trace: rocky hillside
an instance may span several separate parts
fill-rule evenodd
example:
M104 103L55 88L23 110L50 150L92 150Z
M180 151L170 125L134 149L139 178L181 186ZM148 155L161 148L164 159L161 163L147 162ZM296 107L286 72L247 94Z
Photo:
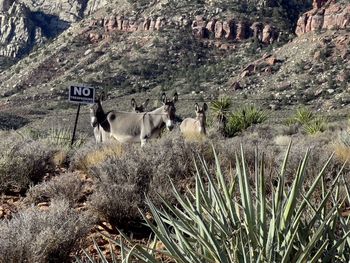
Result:
M3 67L0 77L0 108L7 111L26 112L30 115L34 108L41 111L41 116L51 111L64 111L75 105L67 104L66 87L71 83L84 83L105 89L109 95L107 106L112 104L124 109L129 109L128 98L148 96L155 100L162 91L178 91L183 99L179 106L179 114L187 113L193 100L204 100L209 102L223 94L232 96L235 105L254 103L266 108L279 109L276 113L287 112L301 104L308 105L318 110L337 113L344 110L350 102L349 93L349 1L271 1L254 0L250 1L145 1L121 0L107 3L103 1L56 1L53 5L46 1L37 2L26 0L6 0L1 2L1 32L0 36ZM12 67L6 57L18 57Z
M19 58L31 51L34 46L39 46L49 39L54 37L68 28L71 24L80 20L84 17L91 14L101 7L105 5L108 1L77 1L55 1L53 4L52 1L14 0L1 0L0 3L0 56L14 58Z

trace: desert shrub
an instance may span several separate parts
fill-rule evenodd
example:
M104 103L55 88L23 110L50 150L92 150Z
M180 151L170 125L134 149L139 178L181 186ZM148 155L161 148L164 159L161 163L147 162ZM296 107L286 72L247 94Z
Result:
M72 137L71 130L70 130L66 128L50 128L47 133L43 136L46 141L51 144L63 147L71 147L71 141ZM84 134L80 134L80 136L76 138L75 139L73 146L75 147L79 147L80 146L86 142L86 135Z
M132 145L128 145L127 149L120 155L108 155L99 162L91 163L85 166L88 172L94 180L95 184L95 189L88 202L90 208L98 213L101 219L112 223L119 226L136 222L139 224L140 216L137 208L144 209L144 197L147 193L154 202L159 202L158 194L162 194L166 198L170 198L168 178L171 178L175 183L184 187L186 180L191 177L195 169L192 160L196 149L204 154L211 154L207 152L208 146L203 146L202 142L191 142L187 143L180 137L176 134L171 136L170 134L158 140L151 141L141 149L139 144ZM87 159L80 155L80 160ZM105 147L95 146L101 150Z
M0 192L13 191L23 191L27 189L30 184L35 184L41 181L46 174L54 169L54 165L52 161L52 158L57 150L51 146L42 141L35 141L27 140L19 141L17 138L17 141L9 141L3 150L0 154Z
M80 215L74 209L70 208L68 203L63 200L52 202L51 206L46 211L42 211L34 207L29 208L18 213L10 220L4 220L0 222L0 231L1 235L0 244L0 262L6 263L15 262L35 262L39 263L54 262L68 262L69 255L77 249L77 243L87 232L91 226L91 222L84 215Z
M274 199L266 192L266 180L269 171L265 167L263 158L256 158L256 168L251 172L247 169L244 151L237 155L235 164L236 170L235 177L230 181L226 181L217 161L217 171L214 175L207 169L204 159L199 159L204 172L197 172L195 190L190 192L186 198L173 185L172 192L176 198L178 205L174 206L164 199L161 206L156 206L150 199L146 200L152 214L153 222L143 215L144 219L154 235L154 243L161 242L164 249L156 250L150 246L135 245L132 250L121 242L115 242L121 247L123 256L133 257L142 261L157 262L160 256L179 262L300 262L316 262L320 259L324 262L331 262L336 258L340 261L349 262L350 246L346 241L349 236L346 221L341 215L341 200L338 195L340 181L342 170L333 178L328 188L323 187L325 172L320 166L320 171L309 188L304 188L303 184L307 176L305 166L308 161L309 152L307 151L295 173L295 177L291 185L285 185L284 175L288 164L289 148L282 163L281 161L278 184L272 188ZM322 194L319 203L313 203L310 198L321 188ZM248 181L249 173L254 173L256 181L253 186ZM208 178L208 184L204 183L203 178ZM132 242L127 236L123 235L127 241ZM349 195L345 198L349 201Z
M68 201L72 205L78 203L84 196L84 186L82 181L76 173L66 173L57 176L53 178L49 181L39 184L30 188L29 189L26 194L26 198L24 200L25 203L30 204L37 204L43 202L47 202L51 201L55 199L60 200L64 199Z

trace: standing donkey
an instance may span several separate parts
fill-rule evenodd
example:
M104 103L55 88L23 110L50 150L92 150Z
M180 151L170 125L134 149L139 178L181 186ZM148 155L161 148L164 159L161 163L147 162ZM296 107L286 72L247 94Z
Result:
M205 112L207 111L208 107L206 103L205 102L201 108L200 108L198 104L196 102L195 105L196 118L187 118L183 120L180 126L180 131L184 134L191 134L206 135L206 116Z
M106 116L110 127L111 136L120 142L124 143L127 142L141 142L141 146L144 146L148 139L154 138L159 136L164 126L170 130L174 127L175 115L176 110L175 103L178 99L177 93L175 93L173 99L169 100L163 92L162 97L162 106L150 112L140 113L135 113L116 111L112 111Z

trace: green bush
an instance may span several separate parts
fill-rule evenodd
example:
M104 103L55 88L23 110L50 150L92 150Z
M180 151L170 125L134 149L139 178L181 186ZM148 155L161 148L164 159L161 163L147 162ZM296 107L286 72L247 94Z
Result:
M302 126L305 132L311 135L321 132L325 131L327 127L327 120L324 118L316 115L310 110L304 107L297 109L296 113L291 117L287 120L287 125L291 125L296 124Z
M228 122L225 129L226 133L227 136L231 137L242 131L255 124L258 124L264 122L267 118L267 116L265 112L259 109L254 106L247 106L238 110L230 115L228 119Z
M304 125L304 128L307 133L311 135L317 134L318 133L323 132L326 130L327 124L325 123L327 123L326 119L321 117L317 117L312 120Z

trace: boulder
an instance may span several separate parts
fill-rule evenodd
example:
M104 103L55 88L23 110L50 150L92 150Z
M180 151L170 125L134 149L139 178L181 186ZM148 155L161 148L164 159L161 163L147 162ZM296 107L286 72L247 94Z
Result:
M229 19L231 20L224 21L222 24L222 28L224 36L227 39L233 39L235 36L235 31L234 26L235 28L235 23L233 19Z
M254 22L251 26L250 28L252 32L253 37L259 39L260 41L262 40L263 30L263 24L260 22Z
M312 4L314 9L316 8L320 8L329 1L327 0L313 0L313 4Z
M215 25L217 21L216 19L214 19L210 20L207 24L206 27L209 32L215 32Z
M269 24L266 24L263 30L262 38L262 42L266 44L271 44L275 41L276 37L276 33L274 28Z
M149 30L151 20L149 19L151 18L146 18L144 22L143 23L143 30L147 31L148 30Z
M123 30L123 23L124 17L122 16L118 16L116 17L117 27L118 30Z
M299 36L312 31L316 31L322 29L328 29L326 30L335 29L345 29L350 27L350 4L345 4L335 3L332 1L328 1L326 6L322 0L314 5L315 7L314 9L305 13L299 17L295 33Z
M223 37L224 36L223 23L219 21L215 23L215 38L219 39Z
M109 32L113 31L117 29L117 21L115 16L111 16L110 18L106 20L105 25L105 29L108 33Z
M163 27L164 23L164 19L163 17L159 17L156 19L155 26L155 30L159 30Z
M0 0L0 12L7 12L14 2L14 0Z
M239 40L243 40L248 38L247 25L248 24L244 21L240 21L237 26L237 30L236 39Z

